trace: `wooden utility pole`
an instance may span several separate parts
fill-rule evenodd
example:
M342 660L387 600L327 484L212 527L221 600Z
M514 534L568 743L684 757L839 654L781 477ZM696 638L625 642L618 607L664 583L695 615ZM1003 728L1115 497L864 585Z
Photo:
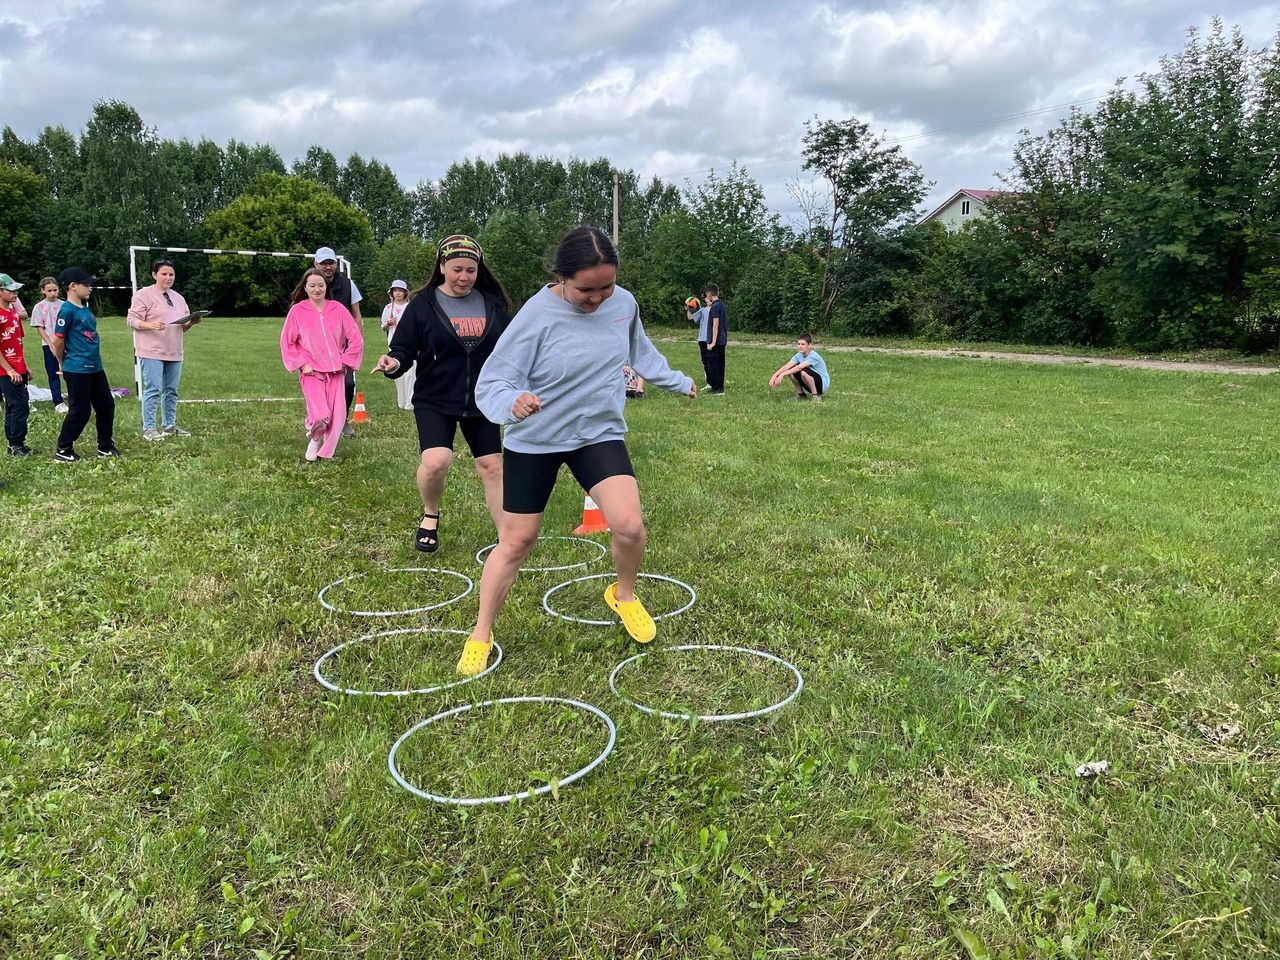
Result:
M616 171L613 175L613 217L612 238L616 248L619 241L619 176Z

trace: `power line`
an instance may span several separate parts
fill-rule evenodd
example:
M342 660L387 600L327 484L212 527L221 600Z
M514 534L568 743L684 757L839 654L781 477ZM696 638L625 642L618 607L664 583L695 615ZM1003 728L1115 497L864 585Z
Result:
M965 123L883 141L884 145L896 145L956 131L984 127L1076 107L1106 99L1107 94L1062 104L1054 105L999 117ZM745 169L794 163L805 159L804 155L743 163L739 166ZM666 175L672 179L691 176L706 172L702 169Z

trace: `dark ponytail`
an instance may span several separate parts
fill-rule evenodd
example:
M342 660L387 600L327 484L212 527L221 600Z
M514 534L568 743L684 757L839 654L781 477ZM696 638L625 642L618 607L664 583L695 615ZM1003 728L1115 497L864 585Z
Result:
M615 246L607 234L595 227L583 226L570 231L562 240L557 248L551 270L558 278L572 278L578 271L606 264L618 267L619 259Z

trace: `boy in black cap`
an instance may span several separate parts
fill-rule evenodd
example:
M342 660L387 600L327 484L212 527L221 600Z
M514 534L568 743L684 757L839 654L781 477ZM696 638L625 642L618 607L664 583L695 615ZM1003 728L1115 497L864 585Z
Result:
M80 459L72 447L89 421L90 407L96 415L99 457L119 456L120 452L113 443L114 399L102 364L96 319L86 303L97 280L80 267L69 267L59 275L58 281L67 291L67 299L60 308L54 331L54 352L62 368L66 382L69 407L58 438L55 459L62 462L73 462Z

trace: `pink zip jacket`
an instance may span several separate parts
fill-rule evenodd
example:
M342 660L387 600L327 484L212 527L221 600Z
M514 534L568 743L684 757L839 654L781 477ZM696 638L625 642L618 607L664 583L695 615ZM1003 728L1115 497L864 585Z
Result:
M296 372L309 363L315 372L336 373L347 367L354 369L362 365L363 341L361 330L350 312L342 303L326 299L322 315L308 299L294 304L285 318L280 341L282 359L287 370Z

